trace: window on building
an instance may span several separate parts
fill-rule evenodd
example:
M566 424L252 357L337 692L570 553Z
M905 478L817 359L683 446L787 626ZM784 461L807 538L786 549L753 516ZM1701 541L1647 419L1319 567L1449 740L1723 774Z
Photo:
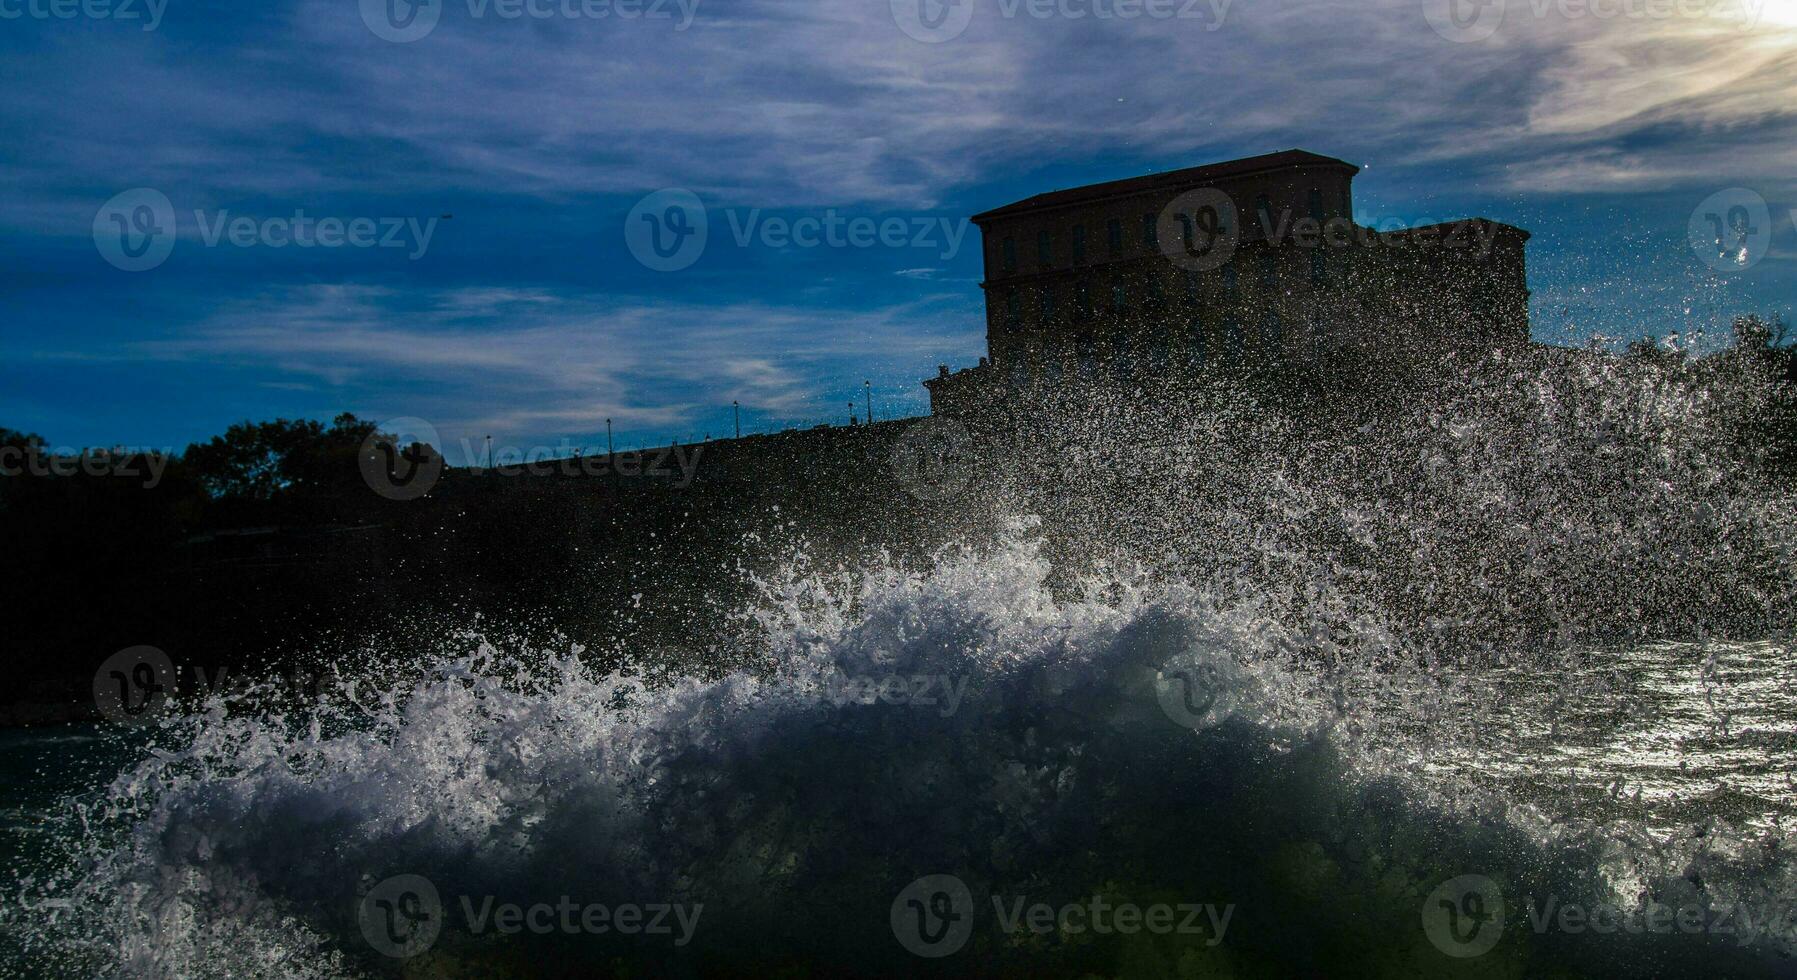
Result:
M1042 231L1038 233L1037 241L1038 263L1045 268L1052 266L1052 237L1049 231Z
M1113 256L1120 255L1122 248L1122 235L1120 219L1112 218L1107 221L1107 233L1109 253Z
M1072 260L1073 264L1083 264L1085 260L1085 228L1083 224L1073 226L1071 240Z
M1323 219L1323 192L1317 188L1312 188L1309 192L1309 198L1308 202L1310 217L1320 223Z
M1142 244L1154 248L1157 244L1156 223L1158 218L1154 212L1147 212L1142 215Z
M1004 296L1006 323L1014 327L1020 319L1019 297L1016 290L1007 290Z
M1003 268L1005 272L1015 272L1017 261L1015 242L1013 238L1007 237L1002 240L1002 256Z
M1273 237L1276 229L1272 206L1269 197L1263 194L1258 196L1256 200L1256 212L1261 225L1262 233L1269 239Z
M1182 248L1189 252L1193 250L1194 244L1194 225L1192 216L1182 213L1177 215L1180 231L1180 241Z

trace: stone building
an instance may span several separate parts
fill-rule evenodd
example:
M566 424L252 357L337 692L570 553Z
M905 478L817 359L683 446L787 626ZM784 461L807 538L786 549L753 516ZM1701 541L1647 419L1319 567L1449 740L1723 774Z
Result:
M982 233L989 356L978 367L927 380L934 414L980 411L994 400L1065 388L1073 380L1139 379L1159 373L1283 366L1396 378L1436 362L1449 350L1475 352L1528 344L1524 230L1480 218L1381 233L1353 219L1352 182L1360 168L1341 160L1301 150L1290 151L1040 194L973 216Z

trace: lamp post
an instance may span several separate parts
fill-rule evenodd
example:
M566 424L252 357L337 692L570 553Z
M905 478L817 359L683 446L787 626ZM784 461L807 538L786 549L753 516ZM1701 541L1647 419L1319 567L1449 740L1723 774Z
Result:
M866 417L868 424L872 424L871 397L871 380L864 380L864 387L866 395Z
M608 456L616 455L613 448L612 425L612 419L608 417L606 420L607 428L607 440Z
M733 400L733 408L735 419L735 439L741 440L740 408L740 404L738 400Z

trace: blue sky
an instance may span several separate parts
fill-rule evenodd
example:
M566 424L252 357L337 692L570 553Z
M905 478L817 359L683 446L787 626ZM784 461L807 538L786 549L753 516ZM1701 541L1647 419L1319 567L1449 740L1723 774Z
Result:
M1479 214L1529 227L1536 337L1557 342L1714 328L1738 311L1794 312L1797 289L1797 0L1487 0L1444 22L1445 0L1151 0L957 0L935 35L918 26L916 0L696 0L532 0L437 0L429 33L401 43L379 0L276 0L254 4L165 0L0 0L0 355L0 425L39 432L55 445L183 446L243 419L414 416L435 425L455 462L462 439L517 446L602 445L608 416L621 446L728 433L736 399L748 430L843 419L870 379L879 416L924 412L923 378L984 353L977 234L965 216L1043 190L1298 146L1367 165L1355 188L1359 218L1411 222ZM647 268L628 248L627 215L648 193L688 189L705 205L709 238L695 262L674 272ZM1687 225L1706 198L1738 188L1763 198L1773 234L1743 265L1707 265L1687 243ZM110 265L98 244L108 201L140 187L167 198L175 221L168 258L143 272ZM217 221L293 217L365 220L398 247L278 247L257 233L235 243ZM902 244L795 245L767 237L768 220L904 221Z

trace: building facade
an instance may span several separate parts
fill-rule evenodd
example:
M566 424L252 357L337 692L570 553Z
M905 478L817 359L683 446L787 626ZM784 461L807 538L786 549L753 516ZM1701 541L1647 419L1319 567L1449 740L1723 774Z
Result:
M1066 387L1076 379L1095 381L1163 373L1282 366L1401 375L1453 350L1475 352L1529 342L1523 229L1479 218L1382 233L1353 219L1352 182L1360 168L1341 160L1297 149L1251 158L1040 194L972 217L982 232L988 354L978 367L926 380L935 414L982 410L993 400Z

